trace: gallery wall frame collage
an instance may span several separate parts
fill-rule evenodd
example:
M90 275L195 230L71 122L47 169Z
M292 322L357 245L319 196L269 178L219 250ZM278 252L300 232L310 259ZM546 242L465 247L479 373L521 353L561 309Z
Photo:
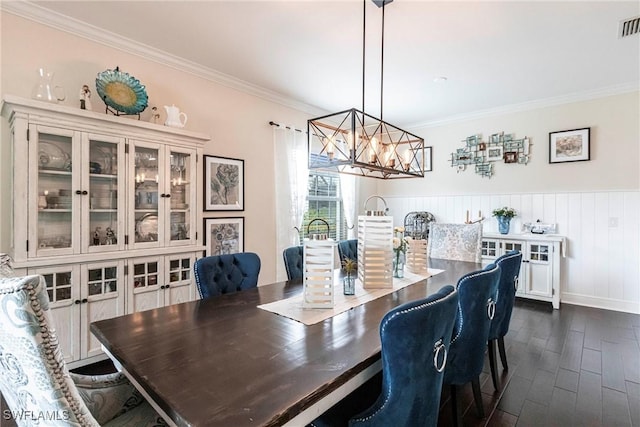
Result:
M244 212L244 160L210 155L204 155L204 212ZM244 252L244 216L231 216L229 217L204 217L204 244L206 248L206 256L211 256Z

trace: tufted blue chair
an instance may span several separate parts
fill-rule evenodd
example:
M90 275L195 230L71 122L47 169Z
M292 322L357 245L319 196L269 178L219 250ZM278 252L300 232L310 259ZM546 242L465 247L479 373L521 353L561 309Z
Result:
M243 290L257 286L258 278L261 266L261 261L257 254L250 252L244 252L242 253L230 254L211 256L198 259L194 265L195 279L200 298L203 299Z
M480 389L479 376L482 371L484 360L484 354L492 318L494 317L498 283L501 275L500 267L494 264L490 264L483 270L470 273L459 279L457 286L459 297L458 309L449 352L449 360L444 375L444 385L450 385L454 424L458 425L460 413L458 409L457 394L457 388L471 381L476 406L480 418L484 418L484 414Z
M504 337L508 331L513 308L522 258L522 252L515 250L507 253L498 258L495 263L501 268L501 276L498 288L498 298L496 304L496 312L491 324L488 340L488 351L493 384L495 389L498 390L497 381L497 372L495 356L495 345L497 341L501 360L504 370L508 372L508 367L504 343Z
M283 255L285 267L287 274L288 280L303 279L303 246L294 246L288 248L283 251Z
M368 382L313 422L312 426L329 426L334 427L345 425L363 427L374 426L392 426L396 427L437 426L443 375L443 371L447 363L447 354L458 302L458 294L452 285L442 287L437 293L422 299L403 304L386 313L381 322L380 330L382 361L382 385L373 381ZM362 412L356 413L368 396L374 403ZM376 387L371 392L370 387Z
M443 224L431 222L429 226L428 253L429 257L442 259L477 262L481 262L482 228L482 223L468 224Z
M343 240L339 241L337 245L338 247L338 251L341 265L345 258L349 258L357 261L358 255L358 244L357 246L358 240L356 239L350 239L348 240Z
M0 279L0 391L12 412L25 415L15 420L19 426L43 425L96 427L103 426L167 426L164 421L143 398L122 373L91 376L75 374L68 371L58 344L57 334L51 316L45 278L38 275ZM36 418L42 421L33 423Z

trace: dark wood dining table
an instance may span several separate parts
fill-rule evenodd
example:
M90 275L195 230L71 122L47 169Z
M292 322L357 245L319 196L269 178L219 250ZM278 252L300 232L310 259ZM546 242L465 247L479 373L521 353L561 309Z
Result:
M385 313L400 304L428 296L447 284L455 285L462 275L482 268L481 264L431 259L428 266L443 272L310 326L262 309L256 306L296 295L302 291L302 281L280 282L206 300L199 300L136 313L91 323L91 331L102 344L104 350L169 423L179 426L304 426L380 370L380 351L379 324Z

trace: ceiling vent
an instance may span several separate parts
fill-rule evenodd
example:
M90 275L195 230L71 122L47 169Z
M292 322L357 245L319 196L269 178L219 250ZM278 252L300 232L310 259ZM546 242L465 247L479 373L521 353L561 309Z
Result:
M632 18L619 22L619 29L618 34L619 38L624 38L636 34L640 33L640 16Z

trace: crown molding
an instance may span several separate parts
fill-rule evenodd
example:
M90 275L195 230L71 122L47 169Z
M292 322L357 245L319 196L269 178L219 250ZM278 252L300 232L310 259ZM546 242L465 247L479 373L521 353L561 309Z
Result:
M414 124L410 126L405 127L409 129L426 128L440 126L468 121L487 117L527 111L532 110L566 104L585 101L639 91L640 87L640 82L629 82L623 84L615 85L588 91L576 92L565 95L520 103L507 105L499 107L451 116L441 119Z
M47 9L25 0L15 1L0 0L0 10L93 41L196 76L227 87L315 116L327 114L327 110L297 100L209 68L196 63L94 26ZM428 121L402 126L407 129L427 128L462 122L493 116L519 112L617 95L640 90L640 85L637 81L628 83L554 97L450 116L440 119Z
M324 114L325 110L309 104L305 103L212 69L133 40L39 6L28 1L0 1L0 10L13 14L18 16L107 46L196 76L213 82L281 105L314 115Z

